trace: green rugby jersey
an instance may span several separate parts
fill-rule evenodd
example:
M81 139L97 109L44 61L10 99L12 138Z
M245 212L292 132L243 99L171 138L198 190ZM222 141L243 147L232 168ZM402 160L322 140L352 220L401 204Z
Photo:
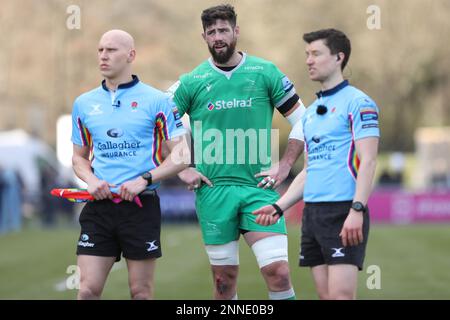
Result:
M271 62L242 53L243 57L238 65L231 71L224 71L215 66L211 58L202 63L191 72L181 76L175 91L174 98L180 117L185 113L189 114L194 144L195 163L198 170L212 181L215 185L243 185L256 186L258 180L253 176L263 170L267 170L271 165L271 134L273 111L295 96L295 88L288 78Z

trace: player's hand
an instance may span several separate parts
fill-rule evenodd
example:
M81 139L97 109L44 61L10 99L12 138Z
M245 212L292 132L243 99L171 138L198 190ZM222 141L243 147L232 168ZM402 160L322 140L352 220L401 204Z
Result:
M261 177L265 178L259 182L256 186L265 189L270 188L275 189L286 179L289 174L291 167L284 163L278 163L274 165L268 170L260 172L255 175L256 178Z
M352 209L350 211L345 221L342 229L339 235L341 238L344 247L348 246L354 246L359 244L363 242L363 234L362 230L363 226L363 214Z
M108 182L99 179L95 177L91 180L87 181L88 186L87 189L88 193L92 195L96 200L110 199L114 198L113 197L111 193L110 188L112 185L108 184Z
M255 222L261 225L266 226L274 224L278 221L280 217L279 214L275 214L276 210L275 209L272 205L267 205L265 206L260 208L252 212L252 214L257 215Z
M140 176L139 177L133 180L127 181L120 186L119 193L120 197L124 200L132 202L136 196L147 188L147 181Z
M206 183L208 186L212 187L213 185L209 179L195 169L195 168L190 167L178 173L178 176L182 181L188 185L188 189L190 190L194 190L199 188L200 187L202 183Z

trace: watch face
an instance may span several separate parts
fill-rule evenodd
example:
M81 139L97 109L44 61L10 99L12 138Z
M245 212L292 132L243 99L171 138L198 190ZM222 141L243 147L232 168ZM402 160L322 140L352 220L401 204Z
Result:
M359 202L356 202L352 204L352 208L357 211L364 211L364 206L363 204Z
M144 173L142 177L145 179L147 179L151 178L151 174L147 172L148 173Z
M146 180L148 184L152 184L152 174L149 172L147 172L143 174L142 177L142 178Z

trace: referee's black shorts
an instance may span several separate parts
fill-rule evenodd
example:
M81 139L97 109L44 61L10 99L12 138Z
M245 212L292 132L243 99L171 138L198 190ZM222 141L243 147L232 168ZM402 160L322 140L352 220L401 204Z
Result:
M160 242L161 220L161 214L159 198L155 190L149 194L145 194L139 196L143 206L141 209L135 202L123 201L117 204L109 200L103 200L90 202L85 205L80 215L79 220L81 227L81 231L77 247L77 255L88 255L110 257L116 257L116 261L120 260L122 253L124 258L134 260L141 260L149 258L158 258L162 255Z
M368 209L363 215L363 242L356 246L350 246L344 247L339 235L351 207L352 201L345 201L341 202L305 203L302 220L301 250L300 254L299 265L311 267L322 265L349 264L357 266L359 270L362 270L369 233L370 221Z

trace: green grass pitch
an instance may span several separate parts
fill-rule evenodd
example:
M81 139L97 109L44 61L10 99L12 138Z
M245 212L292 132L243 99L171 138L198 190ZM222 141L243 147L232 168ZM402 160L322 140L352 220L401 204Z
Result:
M412 225L406 226L372 225L364 270L359 273L358 299L450 299L450 225ZM75 299L77 290L67 290L66 279L73 274L67 272L68 266L76 264L75 247L79 230L75 228L66 228L51 230L41 230L31 228L21 232L0 236L0 299ZM155 277L155 299L210 299L212 295L212 282L207 257L202 244L199 228L194 224L163 224L162 234L163 257L158 260ZM241 238L240 247L240 271L238 283L238 294L240 299L267 299L267 292L252 252ZM289 226L289 256L292 276L295 290L299 299L317 299L315 293L309 269L297 267L299 244L299 226ZM129 299L126 265L123 260L116 264L108 279L103 295L103 299ZM372 264L380 267L380 289L369 289L366 282L373 283L367 270Z

